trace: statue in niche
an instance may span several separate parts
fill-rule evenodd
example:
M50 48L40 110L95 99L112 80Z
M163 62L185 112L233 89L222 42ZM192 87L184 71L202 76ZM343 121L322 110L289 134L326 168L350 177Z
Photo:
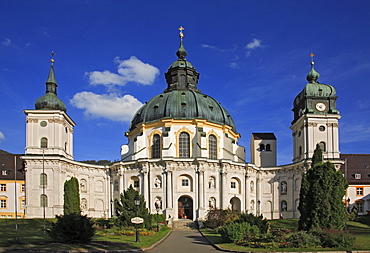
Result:
M82 210L86 210L87 208L87 201L84 197L81 201L81 208Z
M86 191L86 180L82 179L80 183L80 187L81 191Z
M158 209L162 209L162 202L160 197L156 197L155 201L154 205L155 203L155 208Z
M215 179L212 177L210 177L208 184L209 182L209 188L212 188L210 189L215 188Z
M161 179L157 176L154 181L154 187L157 188L161 188Z
M209 200L209 205L210 209L215 209L216 207L216 199L213 197L212 196Z
M287 211L287 202L286 201L282 201L281 203L281 207L282 211Z
M281 192L283 193L287 193L287 184L284 180L281 184Z

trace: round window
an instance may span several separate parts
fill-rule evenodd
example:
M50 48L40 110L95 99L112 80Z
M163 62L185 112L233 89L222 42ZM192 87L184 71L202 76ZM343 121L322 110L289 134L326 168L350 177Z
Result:
M326 128L325 127L325 126L321 125L319 128L319 130L323 132L323 130L324 132Z
M46 127L47 126L47 122L45 121L41 121L40 124L41 127Z

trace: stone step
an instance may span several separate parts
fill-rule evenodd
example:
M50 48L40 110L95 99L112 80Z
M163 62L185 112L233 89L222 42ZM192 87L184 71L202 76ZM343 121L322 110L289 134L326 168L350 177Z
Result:
M181 220L173 221L173 228L174 230L183 231L188 231L196 229L196 227L194 221L187 219L183 219Z

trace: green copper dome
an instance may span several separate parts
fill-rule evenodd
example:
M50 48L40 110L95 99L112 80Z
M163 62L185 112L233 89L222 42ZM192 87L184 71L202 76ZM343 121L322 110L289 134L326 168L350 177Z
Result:
M334 87L330 85L326 84L322 84L317 81L320 76L320 74L314 69L314 65L312 61L311 65L311 69L306 78L309 83L308 83L299 95L304 96L325 97L336 97L336 91Z
M197 86L199 74L191 63L186 60L187 53L183 45L182 40L184 36L180 28L180 46L177 52L178 60L171 65L165 75L167 86L164 92L154 97L137 111L131 122L130 130L134 129L137 124L146 123L157 121L163 119L184 119L188 120L197 119L204 119L211 122L223 125L227 125L231 126L233 131L236 132L236 126L231 116L216 100L209 96L201 93Z
M154 97L137 111L132 120L130 130L132 130L137 124L157 121L163 119L186 119L190 120L195 119L204 119L211 122L223 125L230 125L235 133L236 131L236 126L230 114L213 98L204 94L190 90L173 90L173 91L160 94Z
M56 90L57 86L54 70L54 60L52 60L52 64L49 73L48 78L46 82L46 94L36 100L35 104L35 108L38 110L60 110L66 112L66 107L65 105L57 96Z

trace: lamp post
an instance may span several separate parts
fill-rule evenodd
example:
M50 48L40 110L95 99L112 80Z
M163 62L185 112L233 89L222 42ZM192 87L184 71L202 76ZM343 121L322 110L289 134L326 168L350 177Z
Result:
M158 218L158 214L160 210L160 209L158 206L156 209L157 216L156 217L157 229L157 233L159 231Z
M134 198L134 203L136 207L136 215L138 218L138 210L140 203L140 199L138 195ZM138 225L137 223L135 224L136 230L136 242L140 242L139 235Z

